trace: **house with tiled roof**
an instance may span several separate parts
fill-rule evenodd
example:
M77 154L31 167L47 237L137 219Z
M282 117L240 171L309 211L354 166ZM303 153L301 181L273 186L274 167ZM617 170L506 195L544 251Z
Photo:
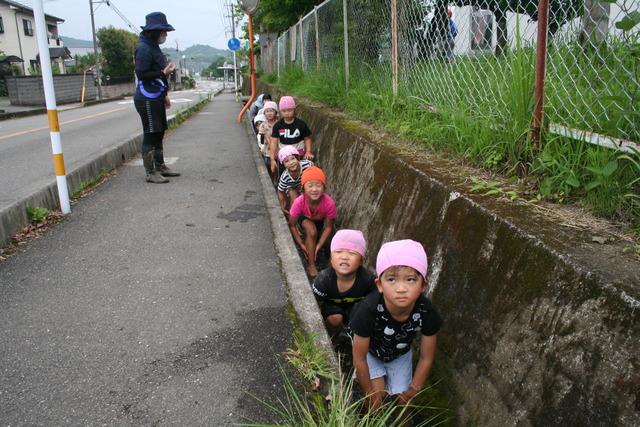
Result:
M29 70L39 67L39 51L35 28L34 12L32 8L15 1L0 0L0 58L22 69L22 74L27 75L31 74ZM47 28L48 44L53 67L57 67L60 73L65 73L64 60L70 58L69 50L64 47L58 33L58 24L65 21L60 18L45 14L45 23Z

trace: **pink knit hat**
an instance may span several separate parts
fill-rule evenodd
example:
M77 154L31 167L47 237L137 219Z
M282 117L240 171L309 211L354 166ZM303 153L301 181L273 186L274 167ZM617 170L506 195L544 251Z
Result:
M332 240L330 248L331 252L340 249L352 250L357 252L364 257L366 250L366 242L363 233L358 230L345 229L337 231Z
M398 266L408 266L413 268L425 277L428 270L427 256L423 246L419 243L409 239L404 240L394 241L383 244L377 256L376 271L379 277L381 276L384 271L391 267Z
M279 105L280 110L287 109L292 109L296 108L296 104L294 98L290 96L284 96L280 98Z
M292 145L288 145L282 148L281 148L278 154L278 158L280 162L280 163L284 163L284 160L288 157L292 155L299 155L299 151Z

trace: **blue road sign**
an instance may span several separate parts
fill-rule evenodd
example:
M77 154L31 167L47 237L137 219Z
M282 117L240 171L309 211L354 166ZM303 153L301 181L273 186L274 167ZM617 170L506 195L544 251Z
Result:
M228 46L230 50L235 51L239 49L240 45L240 41L236 38L232 38L228 40Z

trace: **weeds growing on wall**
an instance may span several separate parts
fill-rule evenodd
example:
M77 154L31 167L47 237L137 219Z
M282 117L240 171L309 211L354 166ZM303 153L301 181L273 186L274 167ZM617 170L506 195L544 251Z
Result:
M527 178L528 182L537 182L538 199L559 203L578 203L607 218L630 222L633 231L640 236L640 153L627 154L564 137L547 134L539 151L533 151L528 136L532 99L527 88L533 84L533 76L526 70L533 57L531 51L524 48L501 57L474 58L511 75L505 82L482 82L481 86L457 87L455 93L473 92L479 87L494 94L494 104L506 106L499 115L491 104L484 108L464 103L463 95L440 100L436 95L418 96L409 88L404 88L397 98L393 96L389 75L370 68L362 76L351 74L348 90L344 82L344 67L338 64L330 68L333 72L324 72L319 75L313 70L305 74L300 68L290 67L282 70L279 78L273 75L266 77L289 93L309 98L345 112L360 120L364 120L400 136L419 142L435 150L466 158L475 166L489 168L510 177ZM472 60L461 58L454 67L444 61L431 63L429 67L451 67L452 73L474 75L479 74L467 72L465 62ZM568 64L574 71L578 74L580 64ZM465 77L459 82L469 82L469 77ZM442 76L441 71L433 76ZM477 62L472 66L477 70Z

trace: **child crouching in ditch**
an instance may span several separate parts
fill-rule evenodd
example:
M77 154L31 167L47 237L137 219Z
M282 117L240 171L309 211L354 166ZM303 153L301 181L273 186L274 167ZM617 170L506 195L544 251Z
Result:
M277 187L277 194L282 211L287 215L289 215L287 208L299 197L302 192L301 181L302 173L308 168L315 165L309 160L300 160L299 152L294 146L286 146L278 151L278 156L280 163L286 168L281 175Z
M314 279L318 273L316 265L317 254L326 242L332 231L337 212L335 202L325 193L326 179L324 172L316 166L311 166L302 173L301 181L303 192L292 204L290 209L289 226L292 236L302 251L308 263L307 274ZM305 232L304 242L297 227L299 227Z
M402 240L385 243L381 248L377 257L376 269L378 276L376 283L379 292L370 294L355 307L348 329L353 339L353 362L358 381L366 398L370 410L376 410L380 408L386 395L393 397L399 405L407 405L421 389L429 376L434 360L437 334L442 325L442 318L424 294L427 285L426 276L428 267L426 254L421 244L412 240ZM413 376L411 346L417 331L422 333L418 361ZM401 424L408 422L410 414L407 408L398 418Z
M327 329L335 346L344 344L340 338L349 338L343 333L343 328L349 321L351 312L356 303L372 292L377 292L374 274L362 266L365 257L366 243L363 233L358 230L350 230L346 229L337 231L331 242L330 266L319 272L313 283L312 288L322 314Z

